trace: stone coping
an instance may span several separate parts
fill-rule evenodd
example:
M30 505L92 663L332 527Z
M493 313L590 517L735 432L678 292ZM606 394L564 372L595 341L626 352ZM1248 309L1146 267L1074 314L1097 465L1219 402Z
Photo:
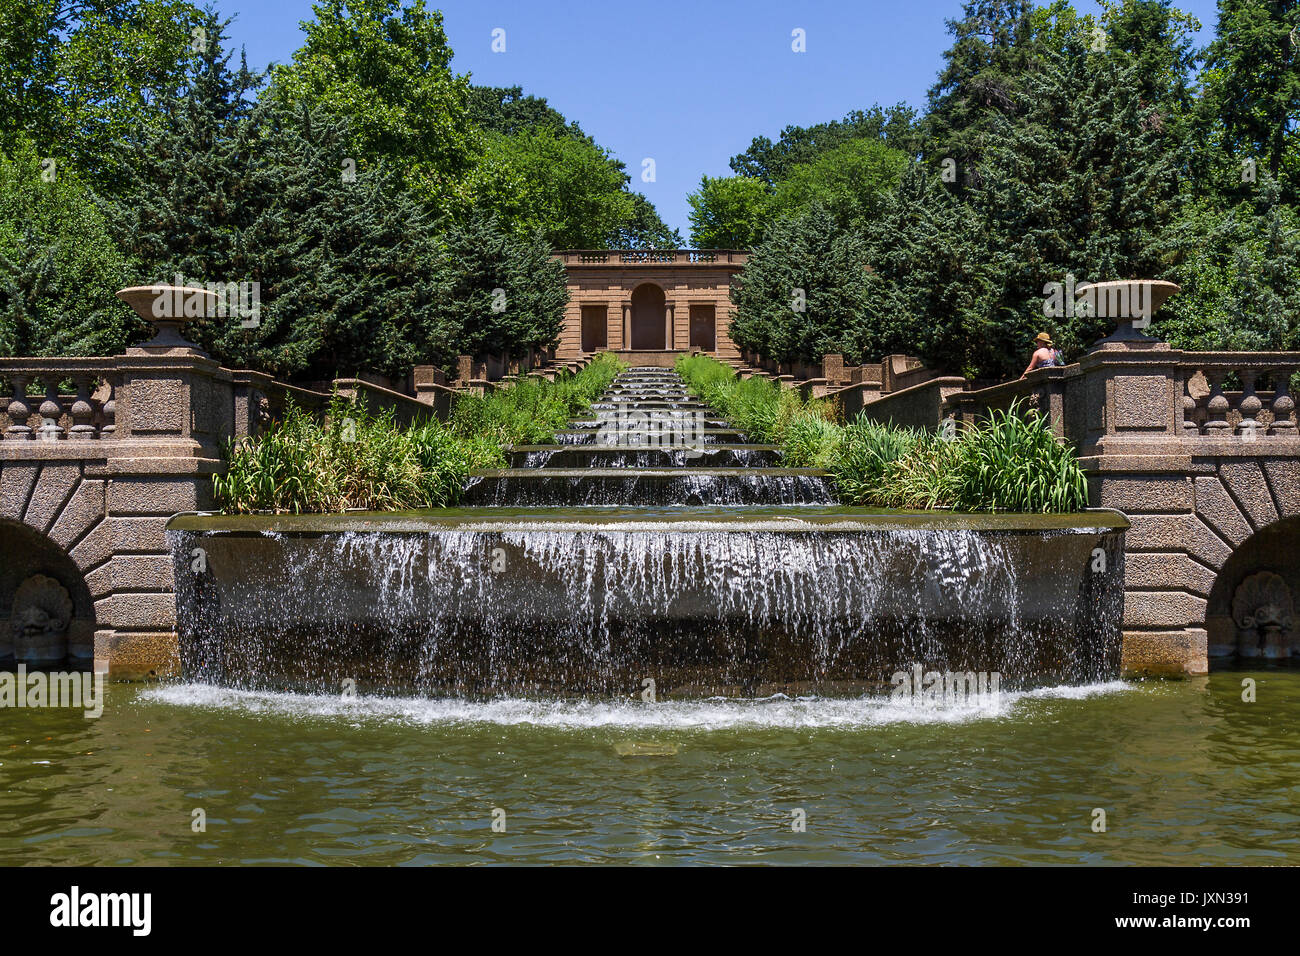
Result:
M1127 517L1117 511L1103 508L1064 514L970 513L947 511L911 511L831 506L731 507L690 506L629 508L623 506L550 507L546 508L515 508L487 507L395 512L353 512L325 515L226 515L207 513L176 514L167 522L167 530L253 535L272 534L313 535L354 532L424 533L446 530L472 530L744 531L814 532L843 531L962 530L1013 533L1124 531L1131 525Z

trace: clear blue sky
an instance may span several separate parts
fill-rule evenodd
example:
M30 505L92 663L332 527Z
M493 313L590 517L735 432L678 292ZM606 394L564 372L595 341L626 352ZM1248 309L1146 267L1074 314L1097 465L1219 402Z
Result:
M851 110L903 101L921 109L950 41L943 21L960 14L961 0L630 0L622 3L581 0L428 0L428 6L442 10L457 73L469 72L477 85L522 86L526 92L542 97L627 164L635 188L645 193L666 221L689 240L687 195L704 175L727 175L729 159L761 134L775 139L786 125L807 125L840 117ZM304 39L298 22L311 17L311 0L218 0L217 9L236 18L231 28L233 42L246 48L251 66L288 61ZM1175 5L1202 20L1201 46L1210 40L1217 17L1214 0L1176 0ZM790 49L795 28L805 30L807 51L798 55ZM656 182L641 183L642 160L655 159ZM492 53L492 30L505 29L506 53ZM1080 13L1097 13L1095 0L1075 0Z

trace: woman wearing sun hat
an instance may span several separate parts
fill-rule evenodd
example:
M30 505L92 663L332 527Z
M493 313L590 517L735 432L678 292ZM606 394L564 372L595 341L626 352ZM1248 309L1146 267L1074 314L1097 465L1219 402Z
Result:
M1024 373L1019 377L1023 378L1030 372L1040 367L1064 365L1059 352L1055 349L1050 335L1045 332L1039 332L1034 341L1035 348L1029 364Z

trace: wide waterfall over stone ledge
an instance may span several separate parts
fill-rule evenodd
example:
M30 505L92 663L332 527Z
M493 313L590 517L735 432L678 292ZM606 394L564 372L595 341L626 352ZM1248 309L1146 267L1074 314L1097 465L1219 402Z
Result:
M634 694L650 679L660 694L856 693L889 685L893 673L912 669L1000 674L1002 687L1084 682L1118 677L1125 519L1113 512L1044 516L880 512L836 506L830 480L817 470L781 468L778 448L752 444L688 395L674 373L660 369L628 371L556 444L514 449L509 468L475 475L467 507L433 512L312 516L179 516L169 523L184 667L192 678L244 686L338 691L349 679L362 688L465 694Z

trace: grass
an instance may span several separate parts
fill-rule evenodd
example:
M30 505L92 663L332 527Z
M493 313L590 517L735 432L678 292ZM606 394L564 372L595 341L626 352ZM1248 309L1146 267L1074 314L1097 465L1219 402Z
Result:
M835 405L825 400L804 400L797 391L762 378L738 379L730 368L705 355L680 358L676 366L689 388L753 440L781 445L786 463L796 467L820 467L832 473L841 500L848 504L898 508L1049 513L1081 511L1087 507L1087 482L1071 447L1056 438L1040 414L1014 405L1007 411L993 411L985 422L962 428L949 438L937 433L878 424L861 415L851 423L841 425Z
M396 425L392 410L376 415L336 396L323 419L292 405L282 420L258 438L228 444L226 472L213 477L215 499L226 513L334 513L350 509L397 510L443 507L458 502L471 469L504 466L507 445L550 442L555 432L605 390L622 366L613 355L602 354L577 373L546 382L522 377L487 394L460 396L447 423L430 418L405 428Z

